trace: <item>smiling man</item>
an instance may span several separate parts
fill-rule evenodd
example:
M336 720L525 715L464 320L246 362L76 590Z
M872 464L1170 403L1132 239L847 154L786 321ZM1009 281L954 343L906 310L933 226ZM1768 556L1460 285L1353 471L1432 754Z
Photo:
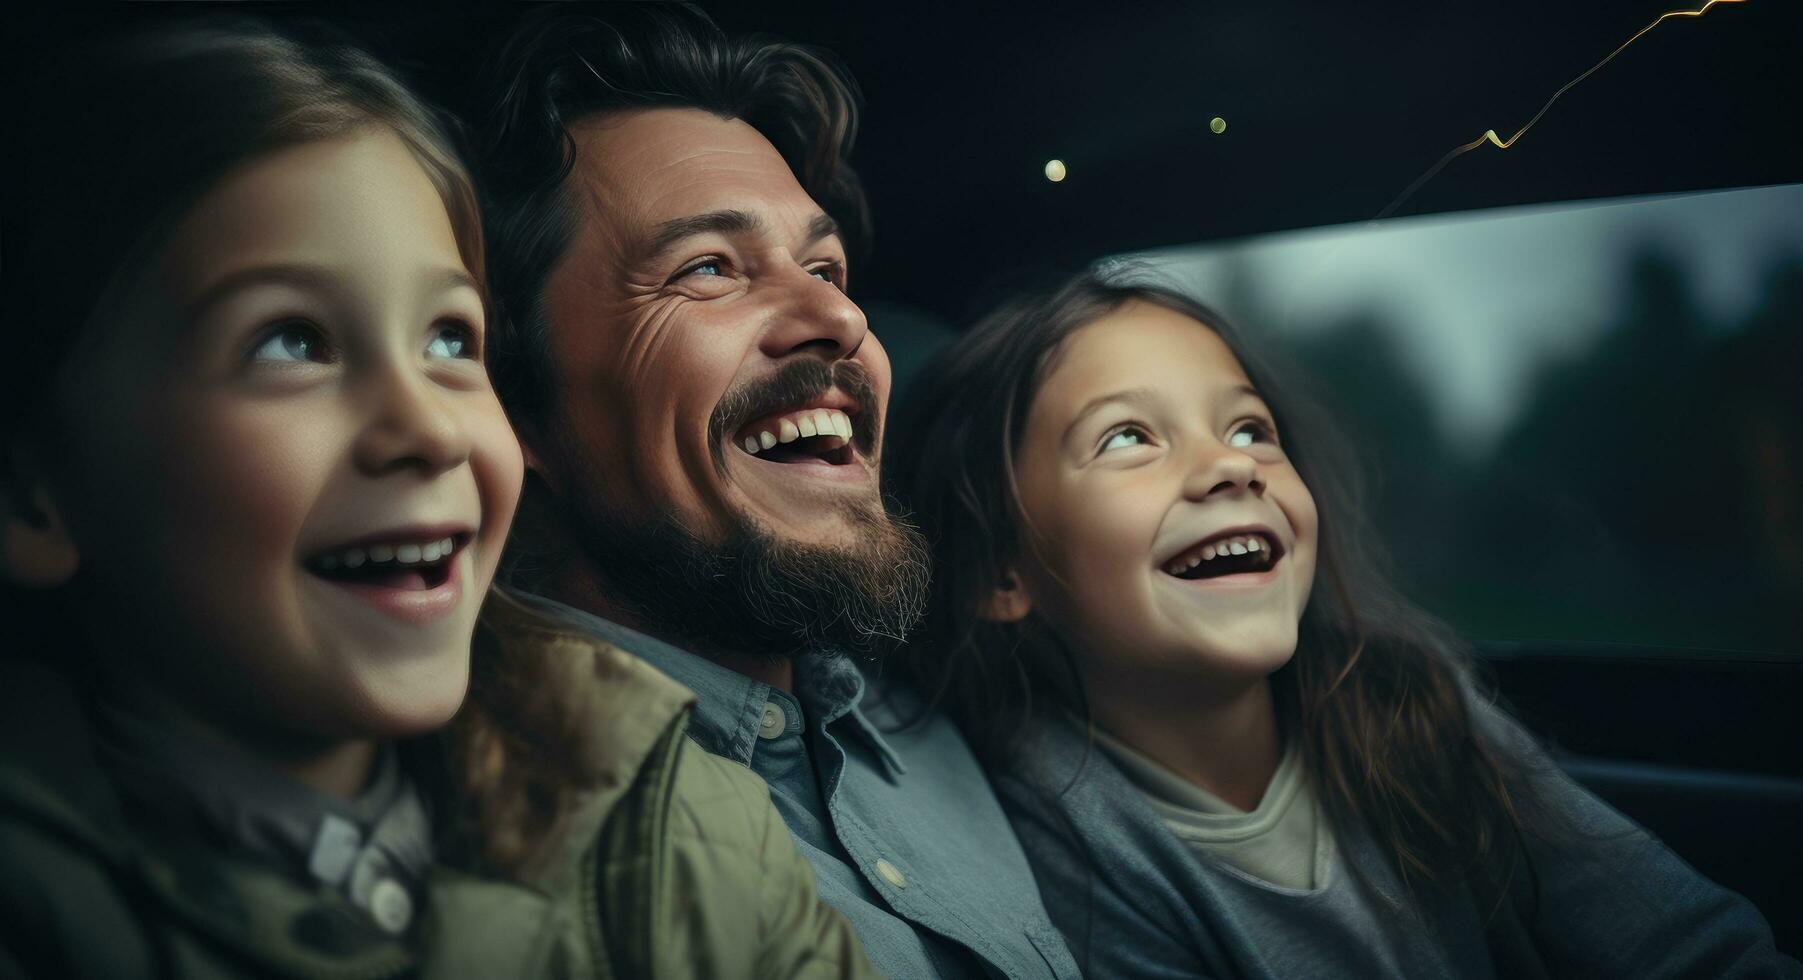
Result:
M848 915L875 963L891 976L1075 976L1075 966L1048 918L1017 841L961 736L942 717L921 712L906 691L872 689L853 657L872 663L921 616L929 570L921 536L887 512L877 482L891 366L846 287L868 222L862 191L847 161L857 122L851 81L819 52L768 40L731 40L694 10L664 5L626 5L606 17L554 13L525 27L503 49L485 144L497 386L526 447L530 477L510 577L540 608L642 657L699 695L691 734L704 748L758 772L817 876L822 897Z

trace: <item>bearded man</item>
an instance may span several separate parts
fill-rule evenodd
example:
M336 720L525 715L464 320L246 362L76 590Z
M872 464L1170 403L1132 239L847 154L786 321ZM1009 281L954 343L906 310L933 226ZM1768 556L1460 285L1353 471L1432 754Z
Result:
M699 696L690 734L707 751L745 764L762 777L817 878L821 896L849 918L876 965L892 976L1074 977L1075 965L1048 917L1017 841L961 735L904 691L880 689L859 667L902 638L921 615L929 571L921 536L885 509L878 482L890 362L847 290L868 220L862 189L848 163L858 105L851 79L824 53L766 39L731 39L693 9L648 3L597 15L556 13L525 26L502 50L482 165L494 311L491 369L526 451L530 475L509 576L538 608L648 661Z

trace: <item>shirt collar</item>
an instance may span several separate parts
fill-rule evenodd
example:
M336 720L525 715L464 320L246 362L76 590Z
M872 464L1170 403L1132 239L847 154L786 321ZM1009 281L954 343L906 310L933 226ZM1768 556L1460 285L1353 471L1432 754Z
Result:
M317 791L233 747L204 740L104 701L96 705L100 752L128 796L180 824L197 819L234 848L273 861L333 887L368 890L348 879L361 854L375 848L381 866L403 876L411 886L423 883L434 859L430 815L392 744L382 746L370 783L356 798L344 799Z
M660 639L549 598L516 591L515 596L577 629L637 656L694 693L698 700L690 721L689 735L706 750L748 766L758 743L758 730L764 704L772 698L772 687ZM862 673L847 655L829 650L808 653L795 658L795 697L812 723L823 728L845 718L847 726L867 742L894 775L907 771L898 756L860 707L866 685Z
M822 726L842 718L877 753L892 776L906 773L906 768L897 753L862 708L867 680L850 657L836 651L821 651L798 658L795 667L796 687L809 716L817 719Z

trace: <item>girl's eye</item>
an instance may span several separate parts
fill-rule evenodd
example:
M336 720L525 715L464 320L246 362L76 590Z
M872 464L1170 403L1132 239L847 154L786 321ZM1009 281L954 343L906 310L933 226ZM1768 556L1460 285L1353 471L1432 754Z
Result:
M249 356L252 361L300 363L305 362L325 363L329 361L331 352L320 332L315 326L304 321L286 321L270 328Z
M434 326L433 333L426 347L426 355L432 358L473 359L478 355L474 330L467 324L457 321L442 321Z
M1246 423L1229 434L1227 444L1234 448L1245 448L1261 442L1268 443L1275 442L1275 432L1267 423L1254 420Z
M1149 444L1149 437L1144 430L1136 426L1129 425L1118 428L1105 435L1098 453L1105 453L1116 449Z

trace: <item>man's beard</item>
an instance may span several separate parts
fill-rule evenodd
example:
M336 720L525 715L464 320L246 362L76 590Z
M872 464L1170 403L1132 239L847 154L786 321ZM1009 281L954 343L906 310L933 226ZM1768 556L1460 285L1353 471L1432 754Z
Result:
M513 584L535 588L534 577L555 578L573 562L586 564L603 595L596 597L648 632L737 655L779 658L826 647L869 656L901 643L924 612L930 585L930 550L921 532L886 511L878 494L839 505L853 533L852 544L836 547L786 540L750 515L740 514L723 542L704 542L672 515L643 516L620 512L589 479L565 480L570 495L559 497L531 477L516 529L508 575ZM804 359L726 392L709 420L709 448L716 471L728 480L726 456L734 433L750 421L810 400L835 387L856 401L853 442L866 456L880 443L878 396L861 364ZM581 449L560 426L554 433L560 459L581 460ZM537 577L525 566L539 564Z
M647 521L617 513L596 499L569 502L563 517L582 554L570 558L588 563L596 572L609 600L624 608L639 627L664 637L744 656L785 658L826 647L863 657L879 654L903 641L925 610L930 576L929 550L923 535L872 501L846 505L845 513L856 535L855 543L842 548L785 540L748 518L722 543L705 543L668 516Z

